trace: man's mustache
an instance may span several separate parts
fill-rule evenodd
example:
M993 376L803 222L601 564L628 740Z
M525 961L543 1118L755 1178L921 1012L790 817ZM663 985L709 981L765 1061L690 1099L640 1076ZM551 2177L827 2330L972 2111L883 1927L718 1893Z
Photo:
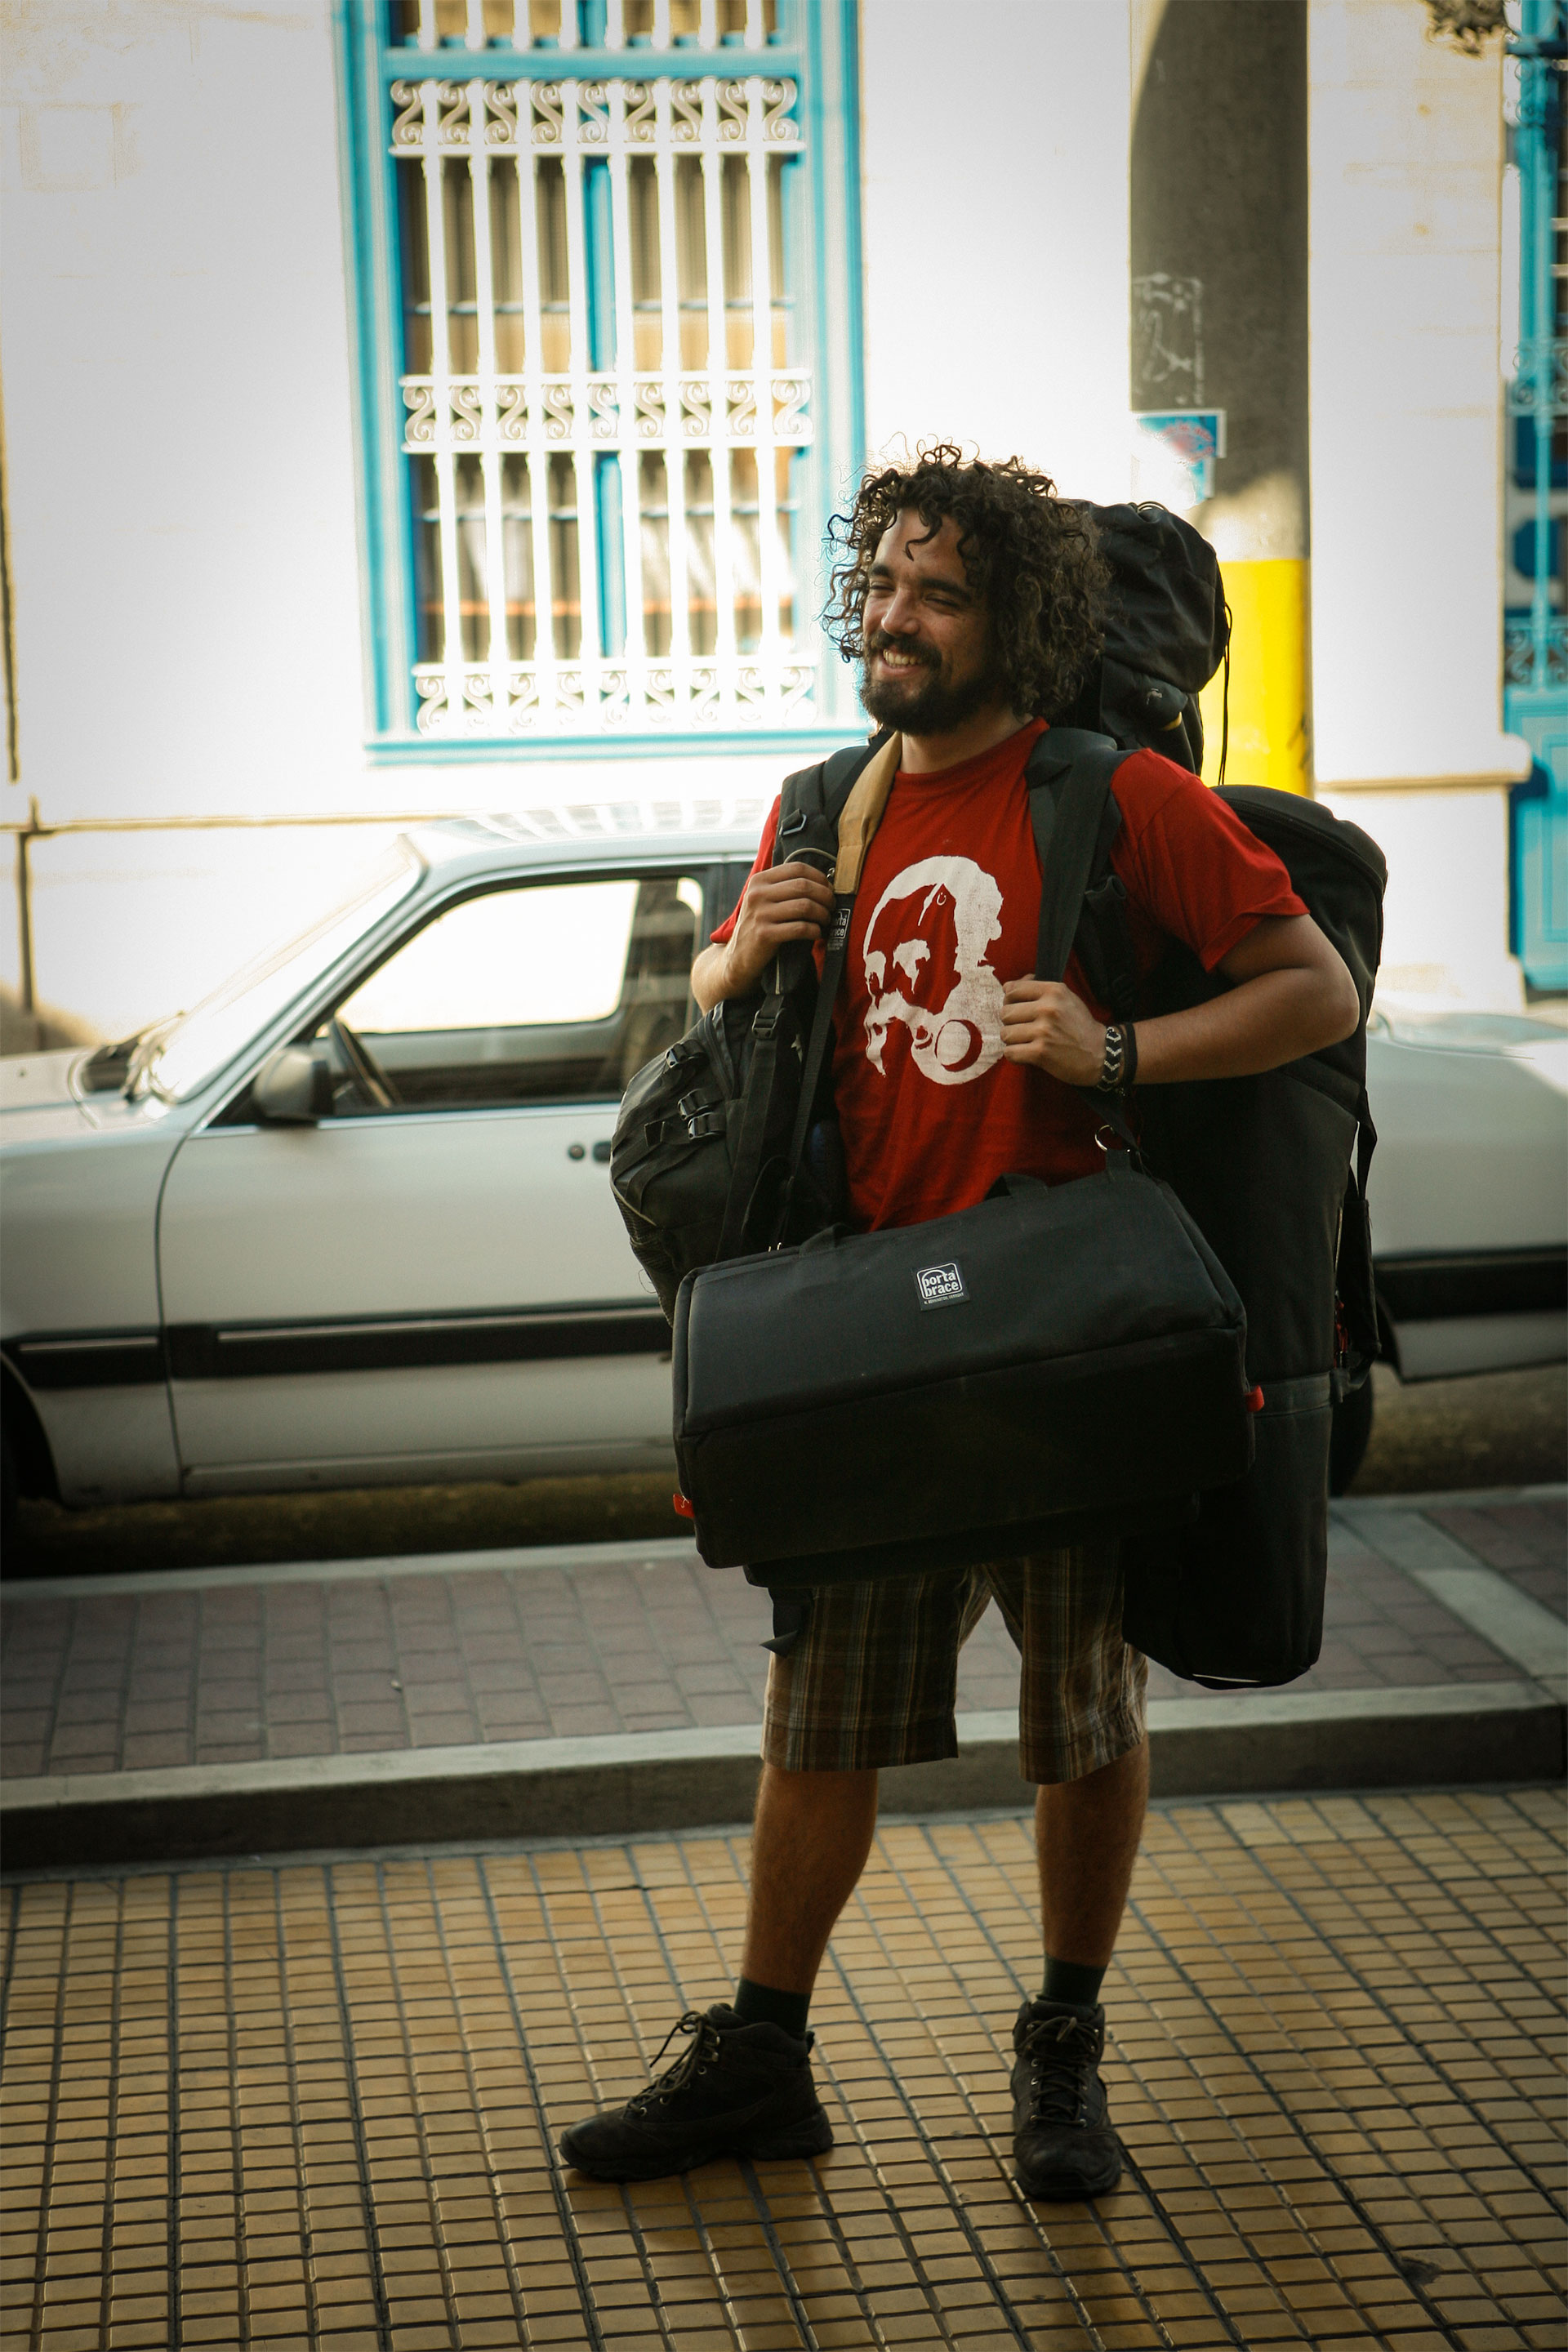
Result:
M880 631L872 631L866 637L866 649L868 656L891 651L934 668L940 667L940 657L931 649L917 641L911 642L901 638L896 639Z

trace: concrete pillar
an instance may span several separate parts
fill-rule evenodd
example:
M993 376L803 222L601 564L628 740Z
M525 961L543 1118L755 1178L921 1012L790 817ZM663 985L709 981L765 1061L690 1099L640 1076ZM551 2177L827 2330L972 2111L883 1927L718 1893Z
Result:
M1213 494L1189 512L1220 555L1233 620L1227 781L1309 792L1312 779L1308 651L1309 441L1307 405L1307 0L1141 0L1134 24L1135 97L1131 146L1132 410L1142 413L1184 407L1225 412L1226 443L1214 468ZM1218 681L1203 698L1206 776L1218 774L1221 688Z
M1518 1004L1522 983L1507 947L1508 786L1529 772L1528 748L1501 730L1502 471L1500 329L1502 138L1500 42L1473 58L1428 37L1429 14L1408 0L1309 0L1310 428L1315 745L1319 793L1382 839L1392 866L1383 995L1418 1003Z

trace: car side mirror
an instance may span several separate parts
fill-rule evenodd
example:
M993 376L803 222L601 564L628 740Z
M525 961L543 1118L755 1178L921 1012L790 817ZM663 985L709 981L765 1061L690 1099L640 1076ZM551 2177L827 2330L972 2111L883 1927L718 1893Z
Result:
M272 1123L312 1123L331 1112L331 1074L324 1058L310 1046L286 1045L275 1049L261 1064L251 1085L251 1100L258 1118Z

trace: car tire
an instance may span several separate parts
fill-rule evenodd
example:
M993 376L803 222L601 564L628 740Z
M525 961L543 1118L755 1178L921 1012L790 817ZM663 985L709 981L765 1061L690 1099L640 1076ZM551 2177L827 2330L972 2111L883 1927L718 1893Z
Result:
M1370 1443L1373 1415L1373 1393L1370 1376L1333 1407L1329 1465L1329 1493L1336 1498L1345 1494L1361 1467Z
M0 1429L0 1551L10 1552L16 1530L20 1489L17 1465L9 1429Z

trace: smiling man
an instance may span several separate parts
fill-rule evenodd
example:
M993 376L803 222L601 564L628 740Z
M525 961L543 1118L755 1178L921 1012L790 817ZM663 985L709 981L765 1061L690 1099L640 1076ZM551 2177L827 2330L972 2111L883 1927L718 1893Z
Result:
M1061 984L1033 979L1041 883L1024 777L1028 754L1053 714L1067 710L1097 656L1105 572L1080 512L1022 462L969 463L946 446L866 479L847 524L830 622L843 651L860 661L865 709L901 736L900 765L860 875L836 1024L833 1070L852 1213L865 1229L916 1223L972 1206L1012 1170L1062 1182L1102 1168L1091 1089L1118 1086L1127 1045L1074 958ZM746 1941L734 2000L680 2019L689 2047L648 2091L564 2135L565 2158L601 2179L658 2178L720 2155L808 2156L832 2145L810 2073L809 2000L830 1932L869 1853L880 1768L955 1754L956 1654L994 1596L1021 1654L1020 1770L1036 1785L1044 1955L1041 1986L1014 2020L1015 2157L1025 2192L1037 2198L1092 2198L1115 2185L1121 2161L1099 2073L1105 2035L1100 1995L1137 1855L1147 1789L1143 1659L1121 1640L1120 1549L1108 1540L996 1564L817 1591L800 1640L770 1671ZM1230 984L1210 1003L1136 1024L1136 1077L1144 1086L1260 1073L1349 1035L1359 1019L1354 983L1273 856L1193 774L1152 751L1139 751L1115 773L1121 824L1112 854L1142 972L1177 939ZM776 805L739 908L692 967L700 1004L746 992L786 941L818 939L835 904L831 886L805 864L773 865Z

